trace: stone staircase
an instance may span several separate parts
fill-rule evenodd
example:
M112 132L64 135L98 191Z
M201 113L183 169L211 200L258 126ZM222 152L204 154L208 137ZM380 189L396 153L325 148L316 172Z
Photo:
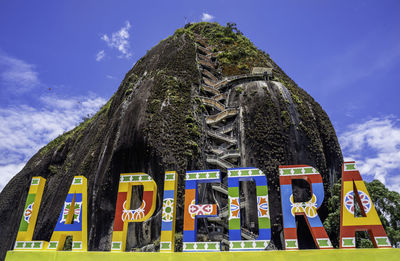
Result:
M228 89L224 92L218 90L228 81L221 79L217 69L218 65L216 61L216 53L212 52L213 48L208 45L206 40L198 35L195 35L196 48L197 52L197 61L202 77L200 101L206 106L208 113L205 113L204 117L207 128L207 133L209 144L206 161L208 164L213 165L225 172L227 168L232 168L237 167L240 160L240 149L238 139L238 121L234 120L238 117L239 112L239 108L227 106ZM220 149L216 150L217 146Z
M229 94L232 88L237 85L245 82L262 80L267 81L272 77L272 69L268 69L268 74L258 72L250 74L222 78L218 70L217 53L213 52L214 48L208 45L206 40L198 35L194 35L196 46L197 60L198 66L202 76L202 81L200 87L200 95L198 97L207 110L204 114L208 144L206 155L206 162L226 173L228 168L234 168L239 166L241 161L241 151L239 139L240 108L229 106ZM229 215L229 207L226 205L221 208L217 217L212 217L206 219L229 230L227 219ZM212 191L228 195L228 186L220 182L220 184L212 184ZM257 236L246 229L242 227L241 232L243 239L254 240ZM246 197L240 197L240 209L244 208L246 204ZM223 234L222 243L229 245L229 239L227 235Z

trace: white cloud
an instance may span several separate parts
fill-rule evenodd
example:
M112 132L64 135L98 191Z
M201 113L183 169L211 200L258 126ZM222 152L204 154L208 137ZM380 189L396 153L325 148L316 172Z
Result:
M12 90L13 92L20 93L28 91L40 84L38 73L35 69L35 65L30 64L22 60L7 55L3 53L0 53L0 84L5 86L8 90Z
M201 21L205 22L209 22L213 20L215 17L212 15L207 13L203 13L201 19Z
M376 118L357 124L350 125L347 131L342 134L339 138L342 148L346 160L352 159L357 161L361 174L371 177L379 180L393 190L400 192L400 124L400 120L393 116L389 116L385 118Z
M39 101L40 109L25 105L7 108L0 108L0 121L3 125L0 129L0 192L14 174L20 171L27 161L42 147L50 141L66 131L71 129L83 120L82 118L95 113L107 100L100 97L84 97L61 98L54 96L42 96Z
M96 55L96 61L100 62L103 58L104 60L105 55L105 51L103 50L99 51Z
M130 51L130 47L129 38L130 37L129 30L131 26L129 22L130 21L126 21L126 25L123 27L118 31L113 33L109 37L107 34L103 34L101 38L104 42L105 41L110 48L114 48L118 50L121 54L119 57L129 58L133 55Z

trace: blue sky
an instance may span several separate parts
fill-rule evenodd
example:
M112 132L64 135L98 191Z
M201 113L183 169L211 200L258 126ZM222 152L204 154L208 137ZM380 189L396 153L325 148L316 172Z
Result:
M187 22L214 21L224 25L228 22L235 22L240 30L261 49L267 52L284 71L319 102L328 114L335 127L341 143L345 158L356 160L366 181L377 178L393 189L400 192L400 108L399 104L400 60L400 1L395 0L367 1L329 1L325 0L293 1L107 1L35 1L3 0L0 6L0 191L11 177L16 174L36 151L51 140L79 123L85 115L94 113L117 89L126 72L151 48Z

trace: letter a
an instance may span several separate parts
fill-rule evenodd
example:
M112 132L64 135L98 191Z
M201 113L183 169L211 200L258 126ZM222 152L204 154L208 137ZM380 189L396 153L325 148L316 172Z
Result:
M87 251L87 179L83 176L75 176L73 180L56 225L50 240L47 250L62 250L67 236L72 236L72 251Z
M341 208L340 231L340 248L355 248L355 231L368 231L371 241L376 248L391 248L389 240L386 234L367 189L356 166L355 162L344 162L342 169L342 188L341 195L342 201ZM355 217L355 198L360 206L362 217Z

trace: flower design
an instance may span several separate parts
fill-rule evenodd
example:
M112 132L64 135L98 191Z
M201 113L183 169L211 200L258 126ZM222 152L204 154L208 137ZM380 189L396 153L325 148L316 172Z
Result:
M163 200L162 218L162 221L167 222L171 222L173 219L173 214L174 200L171 198L167 198Z
M360 196L360 201L363 207L365 214L366 214L370 211L372 204L371 205L371 200L366 193L360 190L358 190L359 198ZM354 214L354 192L352 191L350 191L345 195L344 200L344 204L346 209L349 213Z

